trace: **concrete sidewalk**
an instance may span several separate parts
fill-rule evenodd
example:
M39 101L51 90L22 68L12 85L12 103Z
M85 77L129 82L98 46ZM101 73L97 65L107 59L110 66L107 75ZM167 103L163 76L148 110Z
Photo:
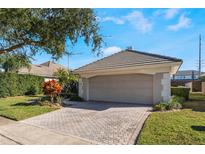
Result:
M12 140L4 136L3 137L0 133L0 145L19 145L19 144Z
M0 117L0 144L5 145L16 145L14 144L21 145L71 145L69 144L76 145L91 144L90 142L77 138L72 137L68 135L63 135L55 133L49 130L33 126L20 122L13 121L2 117Z

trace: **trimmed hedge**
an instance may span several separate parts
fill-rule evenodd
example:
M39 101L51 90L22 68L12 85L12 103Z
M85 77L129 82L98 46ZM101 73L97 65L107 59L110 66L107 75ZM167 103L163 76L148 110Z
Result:
M42 93L42 84L44 80L44 78L42 77L31 75L25 75L14 73L0 73L0 97L17 96L19 96L27 94L32 90L30 89L35 87L36 93L37 94L38 94Z
M205 82L205 76L201 76L203 77L200 77L200 80L203 82Z
M185 98L187 101L189 98L189 96L190 88L184 87L171 87L171 93L172 97L173 95Z

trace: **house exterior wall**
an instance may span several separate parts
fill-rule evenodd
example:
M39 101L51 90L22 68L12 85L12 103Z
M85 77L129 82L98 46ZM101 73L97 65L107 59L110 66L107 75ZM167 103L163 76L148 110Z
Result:
M79 97L83 98L83 91L84 93L83 88L83 79L81 77L78 82L79 83L78 86L78 93Z
M154 75L153 76L153 103L156 104L163 100L163 98L161 94L162 88L163 88L161 82L161 81L163 77L163 73L158 73Z
M56 78L49 78L48 77L44 78L44 80L45 82L53 80L58 81L60 81Z
M78 93L79 97L80 97L87 101L89 100L89 79L87 78L80 78L79 81L79 89L78 87L79 92Z
M205 95L205 82L202 82L202 94Z
M170 73L163 73L163 76L161 80L162 88L161 92L162 100L164 101L168 101L170 99L171 93L171 78Z

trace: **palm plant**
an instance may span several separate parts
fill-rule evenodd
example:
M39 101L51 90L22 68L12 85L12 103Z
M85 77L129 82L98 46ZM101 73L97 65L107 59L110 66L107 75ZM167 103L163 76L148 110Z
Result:
M58 78L59 82L61 85L61 86L65 86L64 85L69 83L73 81L77 81L78 80L77 76L72 73L71 71L64 69L60 68L62 69L58 69L57 73L56 71L54 75Z
M55 74L55 75L58 79L60 84L62 87L61 96L66 97L64 98L69 98L73 95L77 95L78 91L78 76L74 75L72 72L65 69L59 69Z

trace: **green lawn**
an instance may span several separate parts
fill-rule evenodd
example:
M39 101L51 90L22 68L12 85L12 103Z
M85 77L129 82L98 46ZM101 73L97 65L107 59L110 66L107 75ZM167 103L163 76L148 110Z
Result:
M153 112L147 120L142 130L138 140L137 143L140 144L205 144L205 97L200 94L191 94L190 97L190 101L188 101L183 105L185 109L181 110L182 111L168 112Z
M32 117L38 115L55 110L56 109L49 106L40 106L39 104L33 103L34 104L30 103L31 104L27 103L27 102L34 99L37 99L41 96L31 96L33 97L27 96L18 96L16 97L0 98L0 116L2 116L15 120L20 120Z

